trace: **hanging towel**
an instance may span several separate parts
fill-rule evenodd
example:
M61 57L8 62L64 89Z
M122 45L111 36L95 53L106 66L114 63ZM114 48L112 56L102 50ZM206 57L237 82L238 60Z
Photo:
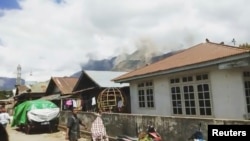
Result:
M94 96L92 99L92 106L95 105L96 105L96 100Z
M81 107L81 99L77 99L76 102L76 107L79 107L77 108Z
M73 107L77 107L76 100L72 100Z
M72 100L70 99L66 101L66 105L69 106L73 105L72 104Z

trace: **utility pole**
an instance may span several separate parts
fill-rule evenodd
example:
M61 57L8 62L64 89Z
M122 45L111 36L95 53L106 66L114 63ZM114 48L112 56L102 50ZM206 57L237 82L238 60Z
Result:
M233 37L232 41L235 47L236 41Z

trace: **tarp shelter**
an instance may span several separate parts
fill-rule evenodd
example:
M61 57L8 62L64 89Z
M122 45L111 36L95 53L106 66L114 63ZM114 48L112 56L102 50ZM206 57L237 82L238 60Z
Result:
M11 125L12 127L17 126L24 124L26 124L28 119L27 117L27 113L31 110L40 109L47 109L60 108L52 102L47 100L39 99L35 100L32 100L26 101L22 103L15 107L14 111L13 120L12 124Z

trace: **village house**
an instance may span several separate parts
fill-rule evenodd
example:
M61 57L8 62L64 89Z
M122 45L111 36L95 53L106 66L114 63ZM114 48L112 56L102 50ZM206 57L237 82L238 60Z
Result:
M43 82L38 82L33 84L27 85L29 84L25 85L17 85L16 88L14 95L14 101L15 105L16 105L23 102L27 100L31 100L38 99L44 96L45 94L45 93L48 83L47 81Z
M114 83L114 82L110 80L113 78L121 75L126 73L128 72L108 71L107 71L85 70L82 70L78 77L79 77L79 79L75 86L73 90L73 94L71 98L75 98L83 100L82 101L82 111L95 111L99 110L113 112L117 112L118 101L121 100L121 102L123 106L123 111L119 111L122 112L130 112L130 101L129 84L127 83L120 84L118 83Z
M221 44L210 42L207 39L207 42L193 46L181 52L152 64L135 70L118 77L113 78L113 81L117 83L130 83L131 114L144 114L166 116L175 116L184 117L230 119L250 119L250 54L248 50L233 46L226 45L222 42Z
M57 106L61 108L61 110L66 109L62 106L64 106L64 101L66 101L68 97L70 97L72 94L73 89L75 86L78 80L78 78L74 77L51 77L51 79L49 81L47 88L45 92L45 94L41 99L49 100L56 104Z
M129 97L129 89L128 84L120 84L112 82L111 79L127 72L106 71L82 70L79 74L79 76L69 77L51 77L44 95L41 99L49 100L53 102L59 106L63 110L69 110L75 106L78 110L85 111L97 111L97 109L101 109L104 111L112 111L116 110L118 100L121 100L123 104L123 112L130 112L130 102L128 101Z

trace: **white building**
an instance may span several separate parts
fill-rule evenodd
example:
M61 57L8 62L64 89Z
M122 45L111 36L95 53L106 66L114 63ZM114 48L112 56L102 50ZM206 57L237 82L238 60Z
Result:
M112 80L118 83L130 83L131 107L132 107L131 112L137 114L147 114L167 116L203 117L208 118L233 119L250 119L250 55L249 50L242 49L235 47L222 44L208 42L206 43L202 43L189 48L179 53L147 66L133 71Z

